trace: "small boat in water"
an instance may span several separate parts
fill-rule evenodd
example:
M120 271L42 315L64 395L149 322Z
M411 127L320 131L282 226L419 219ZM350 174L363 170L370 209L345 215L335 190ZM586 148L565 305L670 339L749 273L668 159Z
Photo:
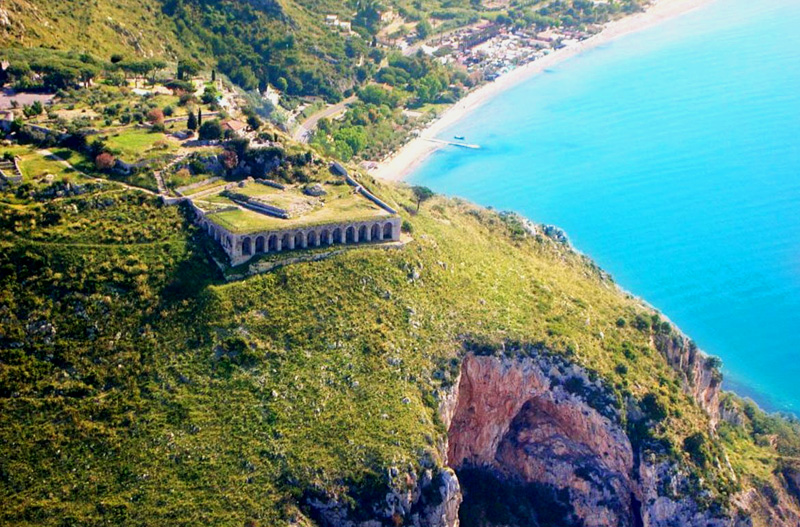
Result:
M466 137L457 135L453 137L455 138L454 139L462 141L466 139L464 138Z

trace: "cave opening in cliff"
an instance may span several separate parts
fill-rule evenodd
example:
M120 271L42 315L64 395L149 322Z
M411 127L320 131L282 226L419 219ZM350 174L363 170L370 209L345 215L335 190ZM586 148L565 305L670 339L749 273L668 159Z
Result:
M574 520L573 510L569 503L567 492L536 483L527 483L501 476L488 468L478 467L465 467L456 471L461 485L463 501L459 510L460 527L526 526L545 527L576 527L583 524L578 520Z
M458 476L462 497L459 516L462 527L526 526L543 527L548 526L569 527L587 524L641 526L641 505L634 495L632 447L621 427L604 416L582 399L561 388L562 379L547 376L556 369L548 357L539 361L529 358L506 360L493 357L468 355L462 365L458 386L446 416L448 427L448 463ZM577 378L575 373L570 373L566 380Z

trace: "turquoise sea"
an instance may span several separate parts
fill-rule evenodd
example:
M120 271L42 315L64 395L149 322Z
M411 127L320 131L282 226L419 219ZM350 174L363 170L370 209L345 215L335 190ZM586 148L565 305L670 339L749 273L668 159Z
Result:
M723 359L727 386L750 396L769 409L800 412L800 29L800 3L796 0L719 0L700 9L579 55L497 97L441 135L445 140L460 134L483 148L473 151L449 147L436 153L412 175L409 181L500 209L515 210L538 222L555 224L565 229L574 245L611 273L622 287L647 300L680 326L702 349Z

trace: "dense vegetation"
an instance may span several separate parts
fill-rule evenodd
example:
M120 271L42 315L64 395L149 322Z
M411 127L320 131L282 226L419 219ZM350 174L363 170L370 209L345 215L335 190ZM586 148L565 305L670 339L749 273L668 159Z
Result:
M566 246L555 228L533 233L520 218L431 195L431 191L366 183L401 208L405 232L414 238L403 250L356 248L327 259L294 265L228 284L214 262L225 258L188 220L187 211L108 181L90 180L36 149L47 146L87 174L155 189L150 173L115 174L116 160L155 167L178 147L167 138L169 116L179 116L205 140L223 137L215 85L201 82L196 96L192 76L217 69L246 90L263 89L268 83L289 95L287 107L310 94L333 102L351 93L356 99L340 120L323 120L312 141L318 150L343 159L380 156L412 130L412 112L423 113L452 102L478 81L427 56L395 54L377 42L416 32L422 36L485 19L517 27L581 26L638 9L638 2L523 1L486 8L476 1L394 0L390 2L153 0L86 3L10 0L1 6L12 22L1 29L2 57L12 63L2 81L23 89L59 92L56 106L29 105L12 127L16 139L31 145L3 144L0 152L21 159L23 184L0 193L0 491L0 525L170 524L269 525L303 524L311 497L336 496L364 508L388 485L387 466L405 471L442 464L437 447L444 433L436 412L440 390L452 385L468 342L494 354L511 342L549 350L581 364L605 382L635 445L684 464L706 507L720 505L742 488L777 489L800 454L800 434L794 421L765 415L752 404L727 395L725 405L742 423L722 422L717 436L709 433L708 418L681 388L681 380L651 344L654 338L676 338L675 329L640 302L619 291L608 276ZM289 145L271 128L260 137L271 145L255 149L235 141L195 153L164 176L171 187L205 181L210 158L243 160L283 181L304 181L322 171L323 163L308 150ZM132 97L130 87L157 78L173 93ZM327 12L352 22L354 35L320 24ZM389 33L380 15L391 7L405 22ZM537 498L536 489L509 488L502 491ZM507 516L528 517L523 501L518 509L498 511ZM224 176L241 180L231 160ZM257 130L260 118L249 110L248 121Z
M606 275L558 241L529 233L515 216L488 211L461 202L428 196L416 214L418 199L411 191L369 183L404 208L405 230L413 231L414 241L402 250L359 248L326 260L293 265L239 282L224 284L209 256L221 256L187 223L180 208L162 206L152 198L110 186L93 187L80 195L35 201L4 195L2 222L0 349L0 493L4 503L1 524L42 525L117 523L192 525L199 523L280 525L306 514L309 497L333 494L352 498L363 507L387 480L386 467L410 468L441 463L436 446L443 432L436 415L438 389L452 384L467 340L493 346L512 341L543 345L586 366L606 380L621 406L637 400L651 420L646 440L661 445L660 453L684 461L713 500L723 500L742 484L774 485L785 460L798 455L795 427L746 405L744 426L726 427L718 440L708 437L706 417L680 388L679 379L649 343L652 333L673 331L638 302L618 291ZM730 458L737 481L719 460L724 451Z

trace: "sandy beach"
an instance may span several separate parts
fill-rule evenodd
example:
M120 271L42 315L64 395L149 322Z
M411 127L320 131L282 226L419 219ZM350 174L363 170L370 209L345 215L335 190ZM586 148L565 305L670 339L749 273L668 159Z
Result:
M499 78L476 89L445 111L416 137L407 143L388 159L382 162L370 173L374 176L387 180L402 180L431 154L445 145L425 139L433 138L442 131L466 116L484 103L505 90L571 57L625 35L645 29L705 5L714 0L658 0L645 11L608 23L602 31L589 38L574 45L557 50L542 58L515 69Z

